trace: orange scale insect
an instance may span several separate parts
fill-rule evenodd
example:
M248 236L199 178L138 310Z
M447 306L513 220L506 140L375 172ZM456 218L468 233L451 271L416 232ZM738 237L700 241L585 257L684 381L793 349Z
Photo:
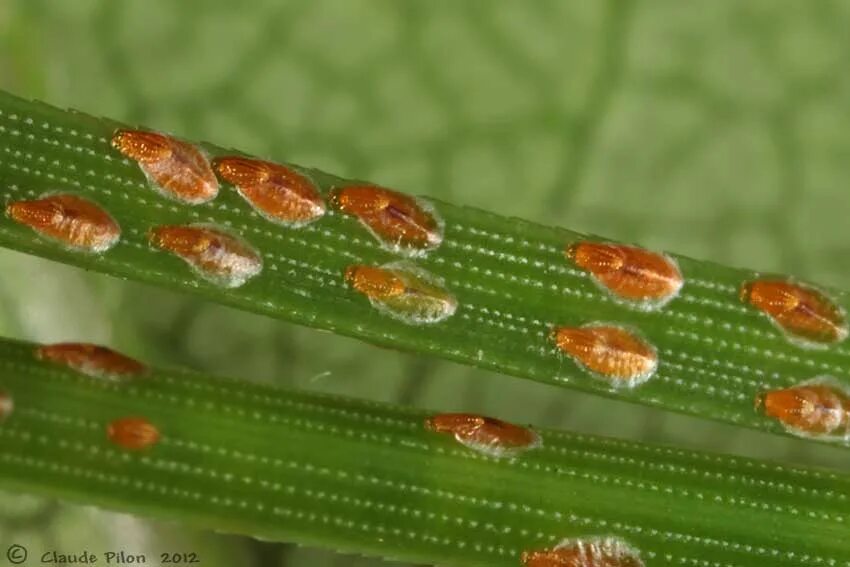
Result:
M157 444L160 439L160 433L157 427L143 417L127 417L111 421L107 427L107 436L110 441L121 448L130 451L140 451L148 449Z
M346 268L345 273L345 279L354 289L372 299L385 299L399 296L405 293L406 287L402 279L391 271L384 268L362 265L353 265Z
M104 209L89 200L70 194L53 194L38 199L9 202L6 207L6 213L13 220L29 227L39 234L74 250L93 253L102 253L109 249L119 241L121 234L120 226Z
M645 382L652 377L658 367L658 357L656 349L636 333L619 326L601 323L592 323L579 327L557 327L553 329L551 337L560 350L572 357L575 362L615 388L634 387Z
M798 346L809 347L821 347L844 340L848 334L848 326L844 310L822 292L812 287L786 280L776 279L764 279L744 283L741 288L740 295L741 300L752 305L764 314Z
M145 373L147 369L145 365L138 361L106 347L87 343L57 343L38 347L35 352L38 359L65 366L83 374L93 377L119 380L141 375Z
M567 247L565 255L579 267L590 272L595 282L604 289L610 292L615 298L641 310L649 310L658 309L677 296L684 282L683 277L677 263L668 255L649 251L641 248L619 244L581 241Z
M443 238L444 223L431 205L420 199L394 191L373 185L352 185L333 190L330 197L331 203L336 209L356 217L375 237L385 248L394 252L414 256L423 254L439 246Z
M473 414L457 413L447 413L436 415L428 418L425 423L426 429L439 433L453 435L457 441L469 448L496 458L513 457L525 451L536 448L542 445L539 435L530 429L493 418Z
M526 567L645 567L638 550L619 538L609 536L578 539L569 539L563 541L553 548L533 551L524 551L521 556L521 562Z
M124 155L136 161L154 189L166 197L191 205L196 205L208 202L217 197L219 185L206 154L196 146L169 136L155 132L137 130L123 129L115 132L111 140L112 146Z
M273 222L293 227L303 226L322 217L326 211L326 206L314 183L306 176L288 167L264 161L235 156L217 158L212 162L215 168L223 178L234 185L242 197L250 204L265 218Z
M12 397L10 393L4 391L0 391L0 424L6 420L11 416L14 411L14 402Z
M407 262L395 262L379 267L360 265L352 265L345 269L344 279L353 289L366 296L374 308L380 312L391 317L413 325L438 323L452 316L457 308L457 299L445 288L442 280L430 273Z
M832 377L820 376L792 387L767 391L758 395L755 404L757 409L761 409L765 415L778 421L789 433L802 437L846 442L850 440L850 389Z
M242 239L220 228L205 224L192 224L190 225L164 225L152 229L149 234L150 240L153 245L177 256L187 263L200 277L222 287L229 288L239 287L261 272L263 266L261 256L252 246Z

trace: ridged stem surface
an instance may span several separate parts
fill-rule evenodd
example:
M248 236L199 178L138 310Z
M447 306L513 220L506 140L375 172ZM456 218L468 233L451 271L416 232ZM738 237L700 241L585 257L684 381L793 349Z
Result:
M4 340L0 342L0 387L14 398L15 411L0 427L0 487L48 495L129 512L182 521L207 528L432 564L477 567L518 566L521 551L554 545L566 537L617 536L639 549L646 566L850 566L847 510L850 497L850 478L843 474L785 467L770 463L541 430L543 446L511 459L494 459L459 445L453 438L425 430L426 413L367 402L323 396L213 378L184 371L153 370L126 383L96 379L35 358L35 345ZM106 440L107 423L126 416L144 416L163 434L158 444L140 453L128 452Z
M765 316L739 299L739 287L757 274L684 257L676 257L686 281L678 297L657 312L643 312L620 305L564 257L564 247L584 235L441 202L433 204L446 223L443 245L415 263L444 280L459 302L455 315L436 325L412 325L386 317L345 283L342 273L351 264L380 265L400 258L385 249L353 218L332 211L312 225L296 229L276 226L260 216L226 183L215 201L194 207L167 200L152 189L137 165L110 147L110 137L121 124L24 100L0 92L0 196L6 202L37 197L55 191L71 192L97 201L122 225L122 240L105 254L89 255L62 248L7 218L0 219L0 245L108 274L189 292L227 305L353 336L376 344L433 355L513 375L584 390L731 423L778 432L783 428L755 411L752 403L760 391L788 386L824 373L846 382L850 373L850 347L845 343L825 349L803 349L789 341ZM585 324L598 320L637 328L659 351L657 375L637 388L613 390L558 351L548 336L553 326ZM151 247L147 231L160 224L212 223L234 229L263 254L264 272L238 289L223 289L196 277L181 260ZM346 180L305 168L324 194ZM203 145L213 157L235 153L219 146ZM830 292L839 305L850 306L846 293Z

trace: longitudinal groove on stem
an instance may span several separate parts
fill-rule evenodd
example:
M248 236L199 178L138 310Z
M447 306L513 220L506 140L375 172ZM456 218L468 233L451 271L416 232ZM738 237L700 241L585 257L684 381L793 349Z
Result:
M582 235L439 202L434 204L446 223L442 245L415 263L443 279L459 303L455 315L436 325L413 326L385 317L346 284L342 272L351 264L382 265L397 258L383 248L357 223L331 210L320 220L298 229L271 225L226 184L214 201L193 207L169 201L152 190L137 166L111 148L108 141L119 124L0 94L0 194L6 202L62 190L93 199L111 213L123 228L122 240L104 255L88 256L63 250L7 219L0 220L0 244L87 268L191 292L222 303L357 337L371 342L426 353L535 380L578 388L742 425L775 431L782 429L753 411L753 400L763 389L784 387L825 373L850 382L850 348L844 343L825 349L803 349L793 344L761 314L739 300L738 289L755 274L677 256L686 283L677 298L658 311L642 312L622 307L564 258L564 247ZM595 321L606 321L636 327L659 352L658 368L651 380L633 389L612 392L604 382L592 378L552 344L548 334L555 325L581 325ZM223 290L201 280L176 259L150 246L147 233L154 225L207 222L231 228L248 240L263 255L264 272L238 289ZM301 169L316 180L323 194L344 180L315 170ZM233 153L211 145L203 146L214 157ZM840 305L850 306L845 293L832 293Z
M497 459L479 454L425 428L425 413L417 410L223 380L188 372L153 370L123 383L94 378L34 358L34 345L0 340L0 388L14 398L15 410L0 427L0 486L65 497L77 501L189 522L204 527L414 561L463 566L517 566L521 551L550 546L567 537L616 535L638 548L647 565L792 566L805 565L850 565L846 505L850 491L850 478L841 473L792 468L764 462L542 430L543 445L514 459ZM129 415L144 417L161 431L161 441L142 453L129 453L109 443L105 431L110 420Z

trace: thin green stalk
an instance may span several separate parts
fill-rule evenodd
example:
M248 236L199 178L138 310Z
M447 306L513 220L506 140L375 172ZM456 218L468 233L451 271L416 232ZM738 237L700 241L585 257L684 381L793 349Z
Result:
M791 343L764 316L738 299L740 285L755 273L676 256L686 280L680 295L659 311L643 312L623 307L598 288L584 272L569 264L563 248L583 235L441 202L433 203L446 223L443 245L416 263L444 280L460 304L455 315L435 325L411 325L386 317L343 282L345 266L358 263L378 265L399 259L381 247L353 218L331 212L314 224L296 229L273 225L261 217L228 185L208 205L188 206L169 201L152 190L137 165L110 148L109 139L120 123L61 110L0 93L0 194L5 202L62 190L98 201L123 227L121 243L102 255L88 255L63 249L7 218L0 220L0 245L112 275L151 283L251 311L353 336L373 343L433 355L492 370L778 433L783 428L753 410L753 401L761 390L787 386L826 373L846 382L850 373L850 348L844 343L827 349L805 350ZM660 360L656 376L638 388L613 390L557 351L548 336L554 325L581 325L596 320L636 327L657 348ZM199 279L178 259L151 247L147 233L156 224L208 222L231 227L261 251L265 264L263 273L238 289L223 289ZM323 194L345 180L311 169L300 169L316 179ZM214 157L231 153L215 145L203 145ZM846 293L832 294L843 307L850 306Z
M91 378L58 365L36 360L33 344L0 340L0 387L13 397L15 410L0 427L0 488L24 491L189 523L200 527L431 564L487 567L518 566L521 551L551 546L568 537L616 536L636 547L647 566L709 565L713 567L850 565L847 504L850 499L850 476L749 460L542 430L542 446L512 459L496 459L478 453L424 427L425 413L415 410L224 380L178 370L155 370L125 382ZM162 432L161 441L146 451L129 453L107 441L107 423L126 416L144 416Z

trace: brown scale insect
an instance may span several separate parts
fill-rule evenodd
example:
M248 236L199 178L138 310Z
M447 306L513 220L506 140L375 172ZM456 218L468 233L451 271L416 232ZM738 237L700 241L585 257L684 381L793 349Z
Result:
M474 414L458 413L445 413L426 418L425 426L427 430L454 436L456 440L465 446L474 450L497 458L515 456L520 453L541 446L541 439L533 430L497 419Z
M191 224L189 225L167 225L156 227L150 231L149 236L152 244L181 258L201 277L217 285L228 288L239 287L262 271L262 259L258 252L244 240L217 227L205 224Z
M270 221L293 227L303 226L322 217L326 211L326 206L314 183L306 176L289 167L255 159L234 156L216 158L212 163L221 176L236 187L241 196L263 216Z
M160 440L160 433L157 427L143 417L127 417L111 421L107 427L107 436L110 441L121 448L130 451L140 451L148 449L155 445Z
M11 394L5 391L0 390L0 423L1 423L8 419L12 414L14 410L14 402Z
M755 407L762 410L767 416L777 420L788 432L801 437L840 441L850 441L850 394L847 387L831 377L821 376L792 387L767 391L757 395Z
M366 296L374 308L384 314L409 324L433 324L443 321L455 313L457 306L457 300L443 285L443 281L426 271L406 262L395 262L379 267L360 265L353 265L346 268L344 278L352 288Z
M521 561L524 567L645 567L638 551L620 538L612 537L594 537L581 539L569 539L563 541L553 548L531 551L524 551L521 555Z
M138 361L106 347L87 343L74 343L70 342L39 346L34 353L38 359L62 365L89 376L98 378L117 379L124 379L140 375L146 372L146 366Z
M741 300L752 305L768 316L775 325L800 346L817 346L840 342L848 336L848 328L844 311L822 292L812 287L786 280L776 279L763 279L744 283L740 291Z
M204 152L194 145L160 133L140 130L122 129L115 132L111 140L112 146L124 155L136 161L151 184L158 192L167 197L191 205L196 205L208 202L217 196L219 188L218 181Z
M656 349L636 334L622 327L599 323L592 323L579 327L557 327L553 329L551 337L560 350L569 355L577 363L615 387L633 387L647 381L654 373L659 362Z
M9 202L6 207L6 213L12 219L31 228L39 234L74 250L95 253L105 252L120 240L121 230L117 222L103 209L95 203L72 194L53 194L38 199Z
M678 266L674 260L665 254L653 252L637 247L619 244L581 241L567 247L565 253L577 266L589 272L596 283L617 298L643 310L650 310L659 308L674 298L682 287L684 281Z
M443 238L443 223L434 210L432 206L417 198L394 191L373 185L352 185L334 189L331 194L330 200L335 209L354 216L367 228L384 247L394 252L412 255L420 255L439 246Z

